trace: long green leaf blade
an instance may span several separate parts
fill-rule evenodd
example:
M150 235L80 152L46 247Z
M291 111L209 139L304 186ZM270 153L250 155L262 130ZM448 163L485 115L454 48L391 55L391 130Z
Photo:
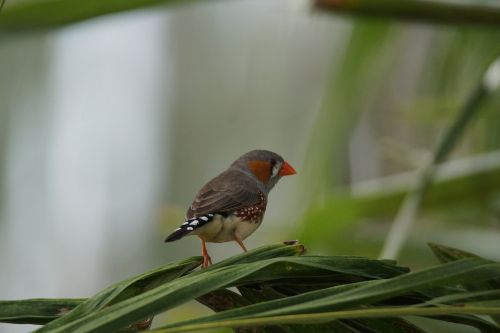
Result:
M289 324L292 323L300 324L323 323L339 319L354 318L382 318L406 316L436 316L452 314L463 314L496 315L500 315L500 307L479 307L467 306L465 307L442 307L428 308L396 307L369 309L338 311L317 313L300 314L275 316L246 319L239 319L208 323L201 323L169 328L161 328L150 331L153 333L172 333L189 332L219 328L248 327L267 325Z
M144 290L153 288L159 284L172 280L192 270L200 265L202 261L202 257L193 257L169 264L132 278L122 281L107 288L81 303L69 313L51 322L38 330L38 332L46 332L64 325L89 314L100 310L104 307L134 296L144 291Z
M51 321L60 316L65 314L82 303L85 299L28 299L24 300L0 301L0 322L22 324L44 324Z
M419 272L399 276L391 279L366 282L360 285L353 286L349 285L302 294L297 296L258 304L229 311L198 319L194 321L199 323L231 318L232 319L242 319L253 316L260 316L264 317L282 315L287 315L308 312L330 311L336 309L340 310L369 304L410 292L432 288L449 283L456 283L464 280L487 276L492 277L500 275L500 264L477 258L472 258L430 268ZM184 325L187 323L177 323L165 327Z
M359 15L381 16L393 19L404 20L415 20L439 23L468 23L496 25L500 24L500 5L494 1L478 1L470 0L454 1L432 0L408 0L404 1L394 0L347 0L343 1L329 0L315 0L316 7L334 12L347 12Z
M65 332L70 331L75 332L96 331L107 332L120 329L134 322L142 320L157 313L168 309L214 290L220 289L245 277L249 280L253 278L251 274L263 269L268 271L267 279L274 279L280 271L273 270L288 258L277 258L258 261L260 262L235 265L203 270L180 278L139 295L108 307L97 313L93 313L65 325L43 330L43 332ZM256 251L244 254L250 257L260 252ZM297 254L297 251L287 251L290 255ZM299 266L291 262L291 266ZM325 270L320 268L314 272ZM289 271L288 275L293 274ZM261 253L258 255L266 255ZM280 274L283 276L288 274Z
M42 1L36 0L34 1L25 1L10 6L6 6L1 14L0 21L0 32L5 31L9 32L34 30L51 28L81 21L100 16L110 14L148 7L156 5L187 2L190 0L93 0L80 1L68 0L58 0Z

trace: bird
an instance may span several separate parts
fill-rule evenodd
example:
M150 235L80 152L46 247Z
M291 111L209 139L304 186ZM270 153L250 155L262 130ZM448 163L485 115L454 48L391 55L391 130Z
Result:
M265 150L253 150L244 154L237 159L224 171L212 179L201 188L187 211L184 223L180 226L166 238L164 242L172 242L187 236L195 235L200 238L203 258L202 267L207 267L213 263L206 247L206 242L217 243L236 241L245 253L247 249L242 241L251 235L261 224L266 210L268 199L268 194L282 177L296 174L295 169L279 155L271 151Z

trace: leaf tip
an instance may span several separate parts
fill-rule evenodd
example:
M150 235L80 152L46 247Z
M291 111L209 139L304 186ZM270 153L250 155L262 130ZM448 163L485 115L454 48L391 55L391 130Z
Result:
M300 244L298 240L288 240L283 242L284 245L296 246L297 253L298 255L302 255L306 253L307 250L303 244Z

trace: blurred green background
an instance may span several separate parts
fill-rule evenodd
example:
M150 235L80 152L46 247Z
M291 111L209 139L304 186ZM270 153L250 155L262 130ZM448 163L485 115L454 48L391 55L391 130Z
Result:
M30 6L30 0L7 0L0 21L0 299L47 297L86 297L114 282L172 260L201 253L198 239L188 238L166 245L162 239L178 225L198 189L245 151L260 148L276 151L294 166L299 175L283 179L271 194L264 224L247 242L248 247L297 238L313 253L378 256L406 193L418 177L417 171L429 162L436 146L480 82L485 69L500 53L500 30L494 26L458 23L405 22L389 18L323 14L305 1L269 0L177 2L172 6L160 5L96 18L61 27L44 26L44 20L68 24L55 13L35 8L31 15L16 15ZM425 243L433 241L471 251L492 259L500 260L500 95L490 92L463 133L425 196L401 250L394 254L402 264L417 268L435 263ZM194 302L158 318L155 322L185 318L208 311ZM214 261L240 252L236 244L208 245ZM0 324L0 332L26 332L33 327Z

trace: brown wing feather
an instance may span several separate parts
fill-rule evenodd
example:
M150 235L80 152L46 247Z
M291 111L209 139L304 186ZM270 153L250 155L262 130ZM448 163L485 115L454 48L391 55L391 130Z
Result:
M211 213L229 213L241 208L252 206L258 204L262 199L263 195L253 179L241 172L236 170L227 170L206 184L200 191L193 202L187 213L187 219Z

